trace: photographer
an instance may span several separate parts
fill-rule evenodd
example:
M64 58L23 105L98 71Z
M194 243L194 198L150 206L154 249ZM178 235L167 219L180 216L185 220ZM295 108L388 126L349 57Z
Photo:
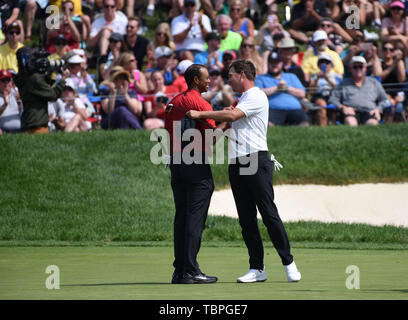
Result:
M48 76L53 70L52 66L56 62L51 62L47 59L47 55L44 51L31 49L27 47L23 47L16 51L19 71L15 78L15 82L19 90L24 107L21 119L21 128L23 132L30 133L48 133L48 102L57 100L61 95L65 84L65 80L69 75L69 70L64 70L61 81L52 86L47 81Z

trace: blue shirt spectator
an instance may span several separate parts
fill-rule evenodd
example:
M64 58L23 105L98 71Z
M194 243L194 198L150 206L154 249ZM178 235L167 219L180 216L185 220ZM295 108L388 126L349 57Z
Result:
M302 84L295 74L287 73L282 72L280 77L275 77L269 73L262 75L256 77L255 82L255 86L262 88L269 88L278 86L279 82L282 80L286 82L287 87L291 87L299 89L306 90ZM268 95L269 105L270 109L283 110L297 110L302 109L299 99L294 96L293 95L283 91L278 91L274 94Z

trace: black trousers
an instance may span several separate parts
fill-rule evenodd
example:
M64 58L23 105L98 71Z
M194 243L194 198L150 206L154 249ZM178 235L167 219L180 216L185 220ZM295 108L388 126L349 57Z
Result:
M171 176L171 182L176 210L174 222L174 253L175 259L173 264L176 273L180 274L187 273L196 273L200 272L197 257L201 244L201 238L207 216L212 194L214 190L214 186L210 164L193 164L188 165L184 164L170 164Z
M282 222L279 216L277 208L274 202L274 194L272 181L273 169L273 163L266 151L257 152L257 170L255 174L251 175L244 175L240 174L240 170L249 166L241 163L239 157L236 162L229 165L229 176L231 187L235 201L243 238L248 249L250 269L263 269L264 265L264 252L262 240L258 226L257 217L257 208L258 208L271 240L279 255L283 265L287 265L293 262L293 257L290 252L290 246L286 231Z

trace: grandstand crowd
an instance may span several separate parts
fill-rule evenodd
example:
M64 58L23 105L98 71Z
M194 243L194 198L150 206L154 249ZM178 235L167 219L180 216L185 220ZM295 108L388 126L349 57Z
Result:
M254 83L265 92L269 100L269 125L325 126L339 124L354 126L365 124L372 125L395 122L406 122L408 43L408 2L383 0L265 0L0 0L1 23L0 43L0 134L22 132L34 133L60 131L77 132L95 129L154 129L163 127L166 103L177 94L188 89L183 74L192 63L206 65L210 79L209 90L201 95L217 110L233 105L238 97L228 84L228 68L235 59L246 59L252 61L258 73ZM56 98L49 101L46 118L35 114L35 106L23 105L25 100L15 81L19 73L18 50L27 46L44 48L49 54L48 60L64 60L65 70L55 70L47 75L50 88L64 79L64 84ZM153 30L149 30L147 21L158 21Z

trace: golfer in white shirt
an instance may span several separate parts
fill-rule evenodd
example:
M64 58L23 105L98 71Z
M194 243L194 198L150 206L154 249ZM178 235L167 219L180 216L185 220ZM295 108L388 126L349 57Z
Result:
M267 136L269 103L266 94L254 84L256 69L252 62L245 60L237 60L229 67L229 83L234 91L242 94L236 107L230 107L220 111L199 111L191 110L186 113L192 119L213 119L219 122L231 122L231 133L239 144L229 139L229 178L236 205L243 236L246 245L248 249L250 269L247 273L236 280L241 283L260 282L267 280L265 270L263 245L257 222L257 207L267 230L272 242L278 253L284 266L289 283L301 280L301 275L297 268L290 251L290 244L283 224L279 216L274 200L274 194L272 182L272 177L275 161L272 161L268 153ZM255 171L249 173L244 170L255 166Z

